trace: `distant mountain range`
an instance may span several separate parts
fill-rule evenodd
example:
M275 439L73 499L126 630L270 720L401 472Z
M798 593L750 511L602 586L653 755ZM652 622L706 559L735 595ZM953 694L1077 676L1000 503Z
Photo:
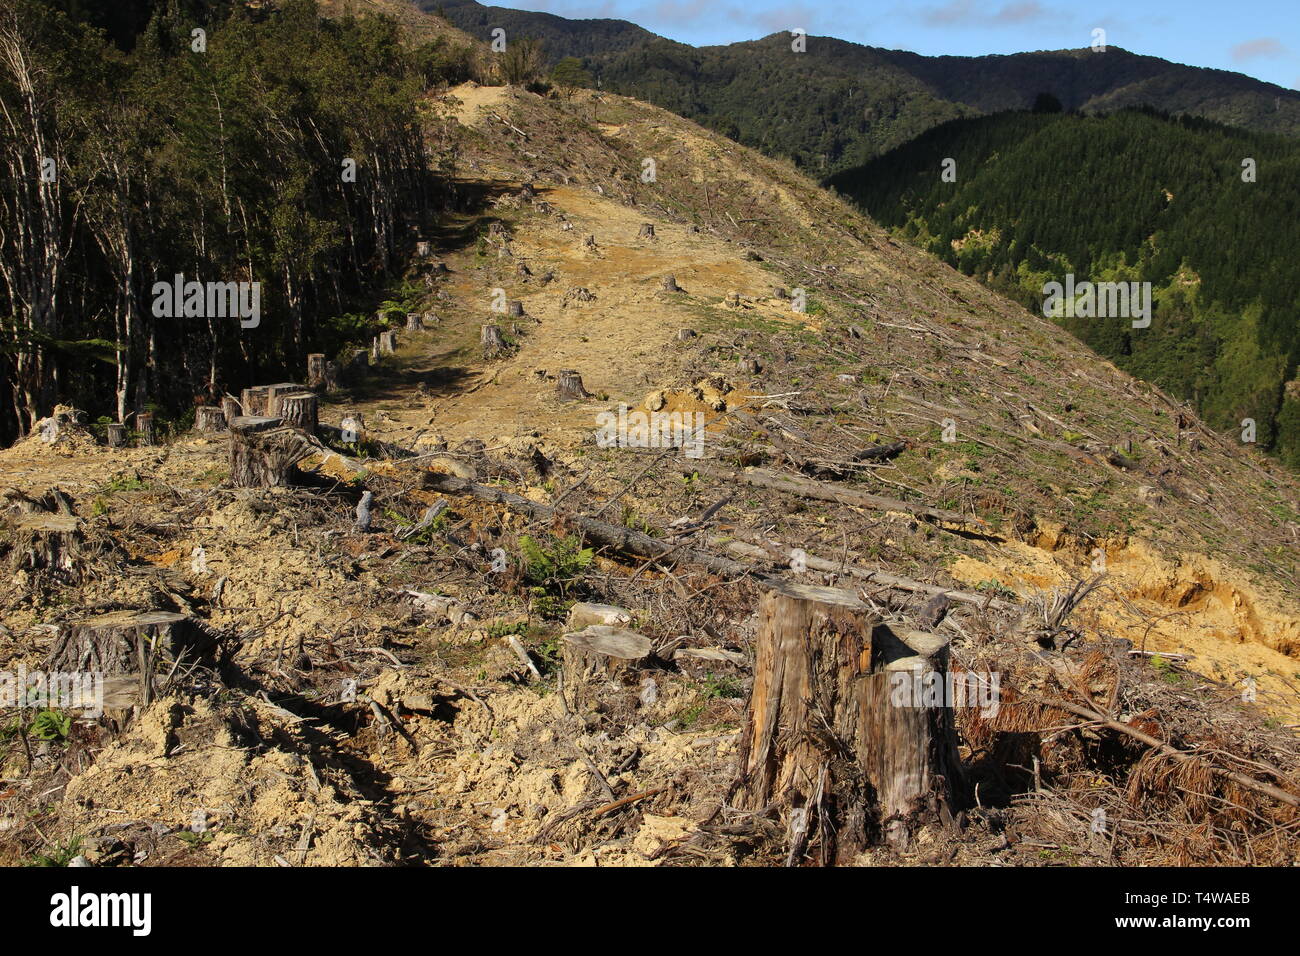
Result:
M415 0L423 10L439 13L468 34L487 41L494 26L505 29L507 36L541 38L547 58L579 57L603 88L655 103L772 154L785 155L815 174L827 175L865 162L949 119L1013 109L1028 109L1045 93L1068 110L1095 112L1140 106L1175 115L1190 115L1261 132L1300 135L1300 93L1232 72L1187 66L1110 47L1103 53L1082 49L974 57L927 56L818 37L807 37L807 53L792 53L788 33L722 46L696 48L661 37L625 20L575 19L479 4L473 0Z

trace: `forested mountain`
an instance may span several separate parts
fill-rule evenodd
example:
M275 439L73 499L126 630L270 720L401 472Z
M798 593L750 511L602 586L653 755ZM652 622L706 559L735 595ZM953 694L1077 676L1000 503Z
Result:
M660 105L770 154L787 156L813 173L827 174L858 165L950 118L1028 107L1046 93L1071 110L1106 111L1138 105L1257 130L1294 135L1300 132L1300 93L1230 72L1186 66L1110 46L1103 52L1081 49L977 57L929 56L865 46L833 38L809 37L805 54L792 53L790 34L782 32L754 41L698 48L659 37L633 24L618 20L578 20L484 5L470 0L415 0L422 9L439 12L458 27L485 41L498 25L510 35L541 38L548 58L579 57L601 87Z
M1036 310L1043 308L1043 284L1073 273L1078 281L1151 281L1155 291L1151 327L1135 329L1126 318L1062 318L1063 323L1097 351L1127 370L1194 402L1216 428L1239 430L1245 417L1258 422L1258 442L1300 466L1300 393L1293 382L1300 353L1300 292L1295 283L1295 261L1300 252L1300 144L1288 139L1137 110L1101 116L1020 111L949 122L860 168L833 176L829 183L858 201L874 218L947 261ZM955 160L955 182L941 176L946 159ZM1255 161L1254 182L1244 166L1245 159Z
M305 351L329 351L356 331L355 303L371 300L408 244L408 220L426 215L438 196L437 163L419 123L418 98L428 81L454 77L465 51L448 45L407 45L395 23L378 19L323 21L309 0L290 0L276 13L229 1L133 2L111 7L76 1L3 0L0 4L0 106L0 396L0 441L22 434L57 396L119 421L151 405L190 408L196 395L212 396L244 374L300 364ZM159 317L154 285L178 275L195 282L260 283L261 324L242 328L240 320Z

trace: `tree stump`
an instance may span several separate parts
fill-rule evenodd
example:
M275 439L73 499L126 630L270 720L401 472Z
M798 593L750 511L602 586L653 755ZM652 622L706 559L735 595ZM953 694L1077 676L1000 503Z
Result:
M288 486L291 468L299 461L313 452L312 447L305 442L300 432L284 425L279 418L257 417L239 417L230 423L230 440L229 461L231 482L236 487L266 488Z
M909 635L910 644L883 627L852 591L781 583L763 595L755 653L754 680L742 727L735 793L737 807L756 810L776 805L786 811L793 862L798 862L815 835L823 862L847 862L883 834L896 846L905 844L909 827L935 797L951 807L958 768L950 702L911 695L912 681L947 677L947 643L932 635Z
M268 411L268 391L270 386L257 386L248 388L242 389L240 404L242 411L240 416L265 416Z
M423 314L422 320L423 326L426 330L436 326L439 320L437 314L433 312L427 312Z
M139 444L142 446L152 446L156 444L156 430L153 413L144 412L137 415L137 430L139 434Z
M406 316L405 331L410 332L415 332L422 331L424 327L423 322L423 316L419 313L408 313Z
M300 429L311 435L315 435L318 424L318 397L313 393L304 391L278 396L276 414L285 425Z
M481 335L480 340L484 357L490 359L496 357L505 351L505 343L499 327L495 325L483 325L481 329Z
M664 278L662 284L662 291L672 293L681 292L682 290L678 285L675 279L675 276L669 275Z
M264 416L276 418L280 417L279 406L280 399L287 394L294 394L306 391L302 386L294 383L279 383L267 387Z
M384 331L379 334L378 346L380 354L392 354L396 351L398 339L396 331Z
M450 268L443 262L438 262L433 266L432 273L436 276L444 276L450 274Z
M126 441L126 426L122 423L109 423L107 426L107 445L110 447L122 447Z
M153 679L157 669L170 671L178 660L183 665L215 665L221 637L196 619L179 613L156 611L116 611L65 625L60 631L44 665L47 671L68 675L91 673L104 679L105 685L121 686L114 678L132 677L136 690L129 702L147 705L153 700Z
M676 339L679 341L688 341L697 337L698 333L692 329L681 329L676 334Z
M751 375L757 375L761 373L762 369L762 365L759 359L752 357L742 357L738 362L738 369L742 372Z
M532 273L526 262L523 260L519 260L516 267L516 275L522 279L526 279L531 277Z
M307 387L316 389L324 383L326 375L326 356L322 353L312 353L307 356Z
M222 398L221 405L224 419L227 423L233 419L243 414L239 401L232 397L227 395Z
M195 430L201 433L212 433L224 430L226 422L222 408L213 406L197 406L195 412Z
M418 241L416 245L416 255L422 258L426 258L432 255L432 244L428 241Z
M558 370L556 393L559 400L580 400L592 397L590 393L585 389L581 375L578 371L569 369Z
M596 241L594 235L587 235L583 237L582 246L585 250L596 251Z
M634 632L607 625L592 625L581 631L562 635L565 696L576 708L598 702L602 688L618 688L636 681L636 671L650 658L652 645L649 638Z
M655 228L653 224L649 223L645 223L641 225L638 234L638 238L655 240Z

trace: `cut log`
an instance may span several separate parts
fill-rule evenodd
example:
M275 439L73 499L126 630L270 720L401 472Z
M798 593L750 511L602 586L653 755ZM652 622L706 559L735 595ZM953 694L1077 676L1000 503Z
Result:
M265 488L289 485L291 469L300 460L315 451L305 442L301 433L290 427L286 427L279 418L257 417L239 417L230 423L230 443L229 458L231 483L237 487Z
M844 485L781 474L757 468L749 468L741 472L703 461L693 461L688 465L679 466L683 473L690 474L696 472L729 482L739 481L750 485L784 492L811 499L832 501L853 506L906 513L932 521L957 525L966 533L999 541L1002 537L990 530L981 519L961 513L872 494Z
M951 809L955 804L954 782L959 772L950 701L913 692L947 676L947 642L932 635L915 635L912 646L885 629L853 592L781 582L765 594L760 604L760 625L755 647L754 680L742 725L734 800L737 807L758 811L777 806L786 814L791 840L790 862L800 862L806 846L818 841L822 863L846 862L885 836L896 846L905 845L909 828L926 815L935 798Z
M156 444L156 429L153 413L147 412L137 414L137 431L139 435L139 446L152 446Z
M156 611L118 611L81 620L62 627L45 663L47 671L70 675L90 672L106 680L129 675L138 680L138 702L146 706L153 700L154 674L164 668L170 672L177 661L190 665L215 666L222 636L195 619L179 613Z
M318 423L318 398L313 392L298 392L278 396L276 413L283 421L285 425L300 429L310 435L315 435Z
M482 325L480 340L484 357L488 359L494 358L502 354L505 350L505 343L499 327L495 325Z
M122 423L109 423L107 426L107 445L110 447L120 447L126 444L126 426Z
M681 292L682 290L678 285L674 276L670 275L664 278L662 284L663 291L672 293Z
M585 389L581 375L578 371L569 369L558 370L556 393L559 400L580 400L592 397L590 393Z
M225 427L225 416L222 408L213 406L197 406L195 413L195 430L201 433L210 433L223 431Z
M316 388L324 384L326 375L326 356L322 353L312 353L307 356L307 387Z
M424 330L423 317L420 313L408 313L406 317L405 331L410 332L417 332Z
M636 673L651 656L651 640L640 634L608 625L592 625L579 632L565 634L562 639L566 698L575 709L598 703L604 689L618 690L637 680Z

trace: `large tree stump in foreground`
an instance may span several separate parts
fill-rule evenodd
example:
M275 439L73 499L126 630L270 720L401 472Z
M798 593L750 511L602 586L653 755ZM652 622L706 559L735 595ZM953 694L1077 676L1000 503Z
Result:
M118 699L104 699L105 708L121 707L136 703L148 705L153 699L153 680L156 670L164 666L169 672L175 663L215 665L220 636L195 619L179 613L156 611L116 611L63 625L44 664L47 671L68 675L91 673L103 679L105 687Z
M231 483L237 487L267 488L288 486L292 466L313 451L296 429L284 425L280 418L244 416L230 422L230 438L229 461Z
M650 639L638 633L607 625L592 625L581 631L565 634L562 639L565 694L577 708L596 700L602 687L611 685L620 686L635 680L635 673L650 656L652 645Z
M735 796L738 807L756 810L777 806L786 814L792 863L797 863L815 838L824 862L847 861L883 835L895 846L905 845L910 825L929 809L933 797L951 807L958 763L949 701L912 693L917 686L946 678L946 641L931 635L909 635L909 644L884 628L852 591L778 582L761 600L753 684L741 734Z

